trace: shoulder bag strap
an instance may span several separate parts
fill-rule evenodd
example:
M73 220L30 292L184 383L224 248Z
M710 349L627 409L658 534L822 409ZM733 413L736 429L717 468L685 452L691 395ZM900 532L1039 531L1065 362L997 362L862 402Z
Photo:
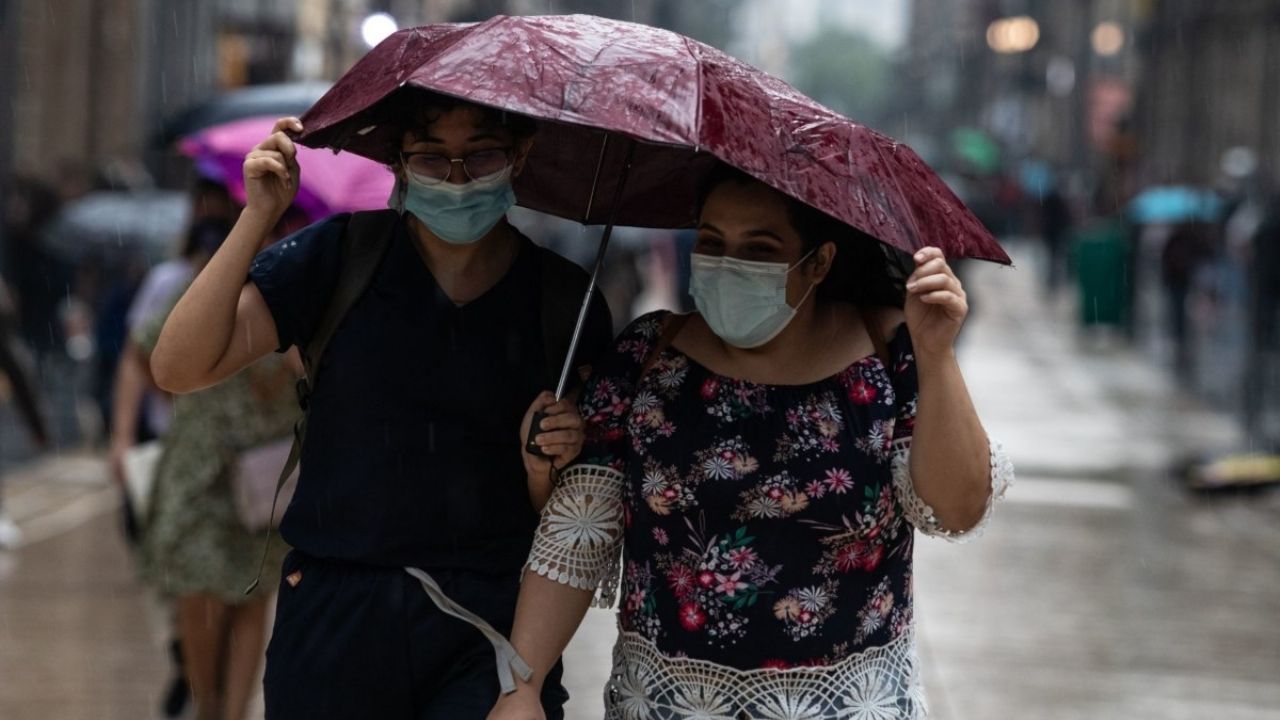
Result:
M294 438L289 455L278 479L262 555L257 575L245 591L247 596L257 588L267 559L280 491L298 466L305 437L310 398L324 351L346 314L368 287L388 247L400 216L393 210L352 213L342 236L342 264L332 297L310 342L301 354L306 375L297 381L296 388L302 413L294 427Z

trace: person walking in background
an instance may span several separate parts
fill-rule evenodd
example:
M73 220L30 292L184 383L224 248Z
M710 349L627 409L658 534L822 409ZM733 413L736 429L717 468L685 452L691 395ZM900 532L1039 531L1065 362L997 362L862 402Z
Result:
M1174 350L1174 369L1180 379L1192 378L1196 363L1190 312L1188 303L1198 271L1218 252L1218 245L1213 224L1198 221L1180 223L1173 229L1162 251L1161 268L1165 291L1169 330Z
M48 446L49 436L46 424L38 399L38 393L30 372L27 353L20 340L18 330L19 324L11 293L4 281L0 279L0 381L7 392L0 392L0 397L9 396L16 405L20 415L37 447L44 448ZM3 510L3 483L0 481L0 551L15 547L21 542L22 532Z
M266 638L267 607L285 548L277 544L266 572L269 583L247 596L243 588L258 567L264 535L243 525L234 506L231 478L239 453L289 437L299 413L293 389L301 368L295 358L265 357L216 387L179 397L165 438L141 541L143 575L165 596L175 600L183 660L199 720L241 720L252 697ZM198 273L232 229L225 220L206 219L195 223L190 232L192 271ZM131 351L145 369L169 311L163 310L133 332ZM120 437L117 447L126 446L129 437ZM135 415L120 420L126 426Z
M17 332L39 361L49 355L62 352L64 341L58 307L67 294L71 279L69 267L44 247L41 241L41 232L58 214L61 204L56 190L37 180L19 177L10 180L5 188L3 209L5 270L17 316Z
M163 317L194 276L198 263L218 245L239 212L223 183L198 178L192 193L193 224L177 257L161 262L148 272L130 306L126 318L126 337L130 337ZM122 349L112 388L112 420L110 424L110 463L113 478L122 491L125 534L130 545L136 547L141 539L141 521L125 488L125 456L136 444L164 436L172 421L172 399L157 388L151 378L145 355L132 339L128 339ZM189 700L190 692L182 656L181 643L176 628L168 646L175 671L163 698L163 712L168 717L179 717Z

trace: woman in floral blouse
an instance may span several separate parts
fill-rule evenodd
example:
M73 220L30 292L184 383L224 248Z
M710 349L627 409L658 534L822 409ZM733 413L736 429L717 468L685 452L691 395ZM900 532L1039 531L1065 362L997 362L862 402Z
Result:
M920 718L926 713L914 643L912 589L913 530L960 540L982 526L1013 471L982 428L956 361L954 343L968 310L963 289L939 249L918 251L904 288L880 244L740 173L725 170L710 182L692 260L692 292L699 312L684 317L658 312L634 321L595 372L580 402L589 437L578 463L567 470L544 513L521 593L511 642L535 670L532 681L500 700L490 720L540 719L539 683L574 633L596 590L600 604L612 605L621 568L620 634L604 702L608 719Z

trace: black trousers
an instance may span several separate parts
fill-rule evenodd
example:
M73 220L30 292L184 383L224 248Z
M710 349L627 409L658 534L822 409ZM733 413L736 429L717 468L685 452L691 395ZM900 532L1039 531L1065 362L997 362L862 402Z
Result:
M264 689L267 720L484 720L500 693L493 646L473 626L442 613L427 596L419 582L400 568L357 564L314 558L294 550L285 560L272 639L267 651ZM518 574L494 575L464 571L427 569L447 595L507 635L511 630L519 584ZM560 682L562 670L559 662L545 682L542 697L548 720L561 720L567 695Z

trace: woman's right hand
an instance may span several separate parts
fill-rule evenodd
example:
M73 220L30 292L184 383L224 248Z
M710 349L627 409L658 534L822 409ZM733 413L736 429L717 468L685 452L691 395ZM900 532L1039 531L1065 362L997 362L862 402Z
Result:
M280 218L296 196L301 172L296 161L296 147L285 131L302 132L303 126L297 118L287 117L277 120L272 133L247 154L243 166L246 195L246 209L270 218L273 224Z

